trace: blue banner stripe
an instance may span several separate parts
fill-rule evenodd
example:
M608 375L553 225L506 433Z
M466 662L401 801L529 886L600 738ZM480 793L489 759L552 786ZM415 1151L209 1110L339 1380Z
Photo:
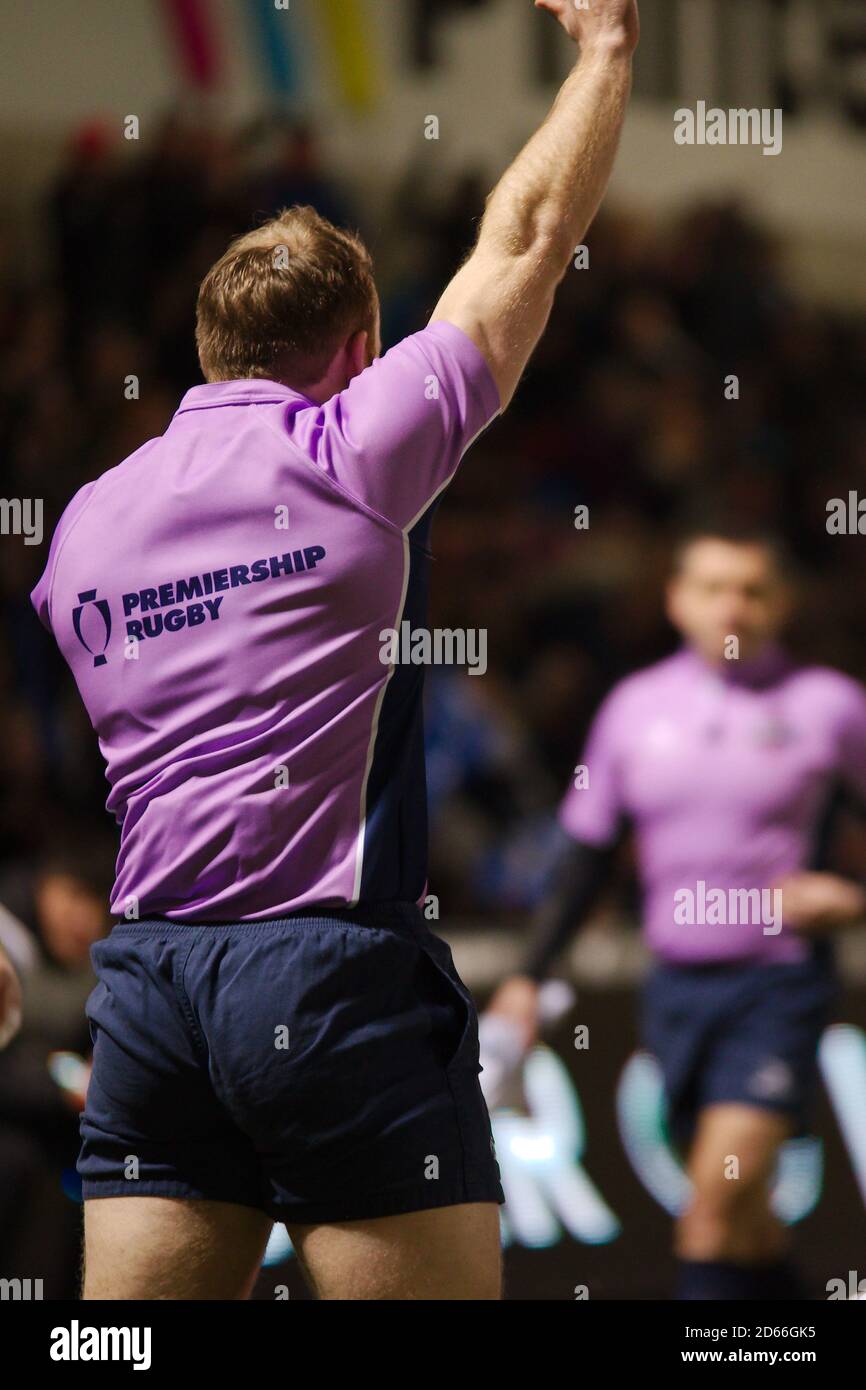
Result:
M290 9L277 9L272 0L246 0L256 38L255 45L266 73L271 91L281 96L294 96L298 91L300 66L297 61L295 43L297 32L297 20Z

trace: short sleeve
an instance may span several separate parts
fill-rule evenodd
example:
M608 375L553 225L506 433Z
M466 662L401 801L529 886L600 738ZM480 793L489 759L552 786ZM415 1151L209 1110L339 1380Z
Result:
M299 412L293 419L293 440L343 489L403 531L411 527L450 480L469 446L501 410L498 391L486 359L470 338L454 325L439 321L396 345L324 405Z
M71 527L84 509L90 497L95 483L91 481L77 492L64 511L55 529L50 545L45 569L30 596L31 603L40 621L48 631L52 631L50 603L58 557L64 541Z
M624 812L621 789L620 762L618 748L620 723L619 702L614 691L601 706L591 727L580 762L574 770L571 785L560 806L559 823L572 839L599 848L610 846L617 840Z

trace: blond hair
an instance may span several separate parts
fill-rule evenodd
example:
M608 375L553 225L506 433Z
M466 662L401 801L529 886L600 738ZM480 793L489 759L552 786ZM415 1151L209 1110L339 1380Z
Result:
M284 210L264 225L236 239L203 279L197 300L196 341L203 376L208 382L248 378L278 379L300 388L320 381L341 345L356 332L364 329L373 337L379 313L370 254L356 235L338 228L310 207L298 206Z

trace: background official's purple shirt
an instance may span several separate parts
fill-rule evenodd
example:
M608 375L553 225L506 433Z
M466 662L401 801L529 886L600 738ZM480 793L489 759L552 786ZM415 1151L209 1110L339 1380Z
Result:
M61 519L32 602L69 663L100 743L110 788L107 805L122 828L111 909L119 915L213 921L261 919L316 903L419 899L426 886L426 817L420 668L382 665L380 631L426 622L426 575L432 506L470 444L500 410L498 392L484 357L460 329L440 322L400 343L322 407L275 382L246 380L197 387L188 392L165 434L77 493Z
M624 817L635 826L646 940L656 954L674 962L697 962L752 957L767 960L800 960L809 948L783 925L779 935L765 934L762 922L676 922L675 895L684 888L700 899L699 880L709 889L768 889L784 873L811 867L824 814L840 786L866 803L866 693L859 684L832 669L795 667L775 648L748 669L733 661L717 675L688 649L621 682L601 705L581 760L588 773L589 787L571 787L560 808L560 823L573 838L599 847L612 842Z

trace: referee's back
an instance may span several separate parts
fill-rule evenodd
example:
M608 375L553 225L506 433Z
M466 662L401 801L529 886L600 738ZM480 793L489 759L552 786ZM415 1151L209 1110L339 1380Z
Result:
M420 667L382 664L382 630L425 622L429 527L434 503L469 445L501 408L496 385L482 353L459 328L441 321L400 343L322 406L274 380L250 379L197 386L186 394L166 433L78 492L61 517L33 602L72 670L101 745L110 789L107 805L122 828L111 908L117 915L217 922L264 919L315 904L419 899L426 889L426 826Z

